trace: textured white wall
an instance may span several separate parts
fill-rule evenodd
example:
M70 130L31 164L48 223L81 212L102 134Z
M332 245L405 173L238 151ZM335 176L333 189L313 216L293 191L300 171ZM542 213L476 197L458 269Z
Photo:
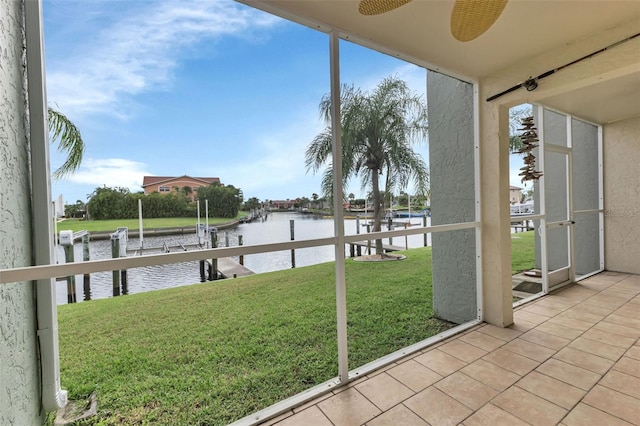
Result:
M429 124L429 160L431 195L431 225L440 225L475 221L474 129L473 124L474 97L472 85L438 73L430 72L427 77ZM477 318L476 253L475 229L432 234L433 303L436 317L457 323L463 323Z
M26 108L24 75L23 2L14 0L0 0L0 269L31 265L31 232L28 139L25 133ZM0 285L0 425L30 425L42 424L43 420L39 412L39 371L37 355L34 293L32 284L28 283Z
M604 220L605 230L605 266L607 270L640 274L640 214L640 116L604 126L604 202L605 216Z

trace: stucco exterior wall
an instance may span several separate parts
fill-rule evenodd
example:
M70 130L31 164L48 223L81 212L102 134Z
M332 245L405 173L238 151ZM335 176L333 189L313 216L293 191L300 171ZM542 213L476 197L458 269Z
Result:
M32 263L29 166L29 150L25 128L26 112L24 73L23 2L14 0L0 0L0 269L30 265ZM37 355L34 292L31 283L0 284L0 425L42 425L43 419L40 414L39 365Z
M475 221L474 133L473 120L473 89L472 85L435 72L429 72L427 78L429 122L429 149L431 200L431 225L438 225L469 222ZM458 324L475 319L477 315L475 229L463 230L432 234L433 305L436 316Z
M603 129L604 151L604 201L605 269L615 271L640 274L640 210L640 138L640 117L630 119L606 125Z

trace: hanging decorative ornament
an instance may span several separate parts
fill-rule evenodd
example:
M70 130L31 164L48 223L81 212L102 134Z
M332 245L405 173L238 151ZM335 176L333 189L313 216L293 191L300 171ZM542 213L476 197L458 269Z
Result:
M520 138L523 144L522 148L517 152L521 154L525 154L523 159L525 166L520 169L519 176L522 176L521 182L532 180L537 180L542 176L542 172L535 170L535 157L531 151L538 146L537 142L539 142L533 116L522 118L521 123L524 127L518 130L522 131Z

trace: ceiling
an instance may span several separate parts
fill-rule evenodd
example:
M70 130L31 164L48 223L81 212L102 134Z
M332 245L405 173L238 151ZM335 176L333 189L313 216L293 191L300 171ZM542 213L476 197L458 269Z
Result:
M484 34L472 41L463 43L453 39L449 26L454 0L415 0L393 11L378 16L365 16L358 14L358 0L239 0L248 4L303 24L326 31L336 29L345 37L416 62L429 68L474 80L481 80L514 65L563 46L570 50L570 43L603 32L602 45L594 46L592 51L576 51L573 60L617 42L620 38L606 40L611 29L640 17L640 0L623 1L611 0L588 1L576 0L510 0L496 23ZM563 93L541 101L545 104L598 123L606 123L640 115L640 67L636 67L635 72L599 83L591 87ZM626 37L640 32L640 28L630 29ZM564 62L553 65L559 68Z

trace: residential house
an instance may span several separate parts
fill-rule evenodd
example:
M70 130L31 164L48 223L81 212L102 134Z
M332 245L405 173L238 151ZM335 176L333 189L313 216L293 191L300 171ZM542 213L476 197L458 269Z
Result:
M522 188L514 186L510 186L510 203L513 204L520 203L522 198Z
M496 23L477 39L466 42L451 37L450 24L454 0L410 2L396 10L373 17L358 13L358 1L246 0L247 4L326 33L330 48L332 88L337 97L341 38L402 58L429 69L426 82L429 108L434 305L438 314L469 327L485 323L494 337L474 331L454 344L397 365L408 378L442 380L438 386L409 388L389 378L385 398L361 396L369 390L359 385L333 395L327 393L360 377L386 378L377 370L425 349L430 342L421 342L363 367L348 365L344 267L336 268L338 375L334 380L243 420L244 424L253 424L282 414L290 424L305 424L304 417L329 424L326 416L357 416L357 425L377 417L394 425L392 415L425 423L414 416L417 411L428 417L442 412L459 423L475 412L488 415L472 423L528 421L527 412L548 415L544 424L557 424L569 410L567 424L611 424L607 420L638 422L637 393L627 394L599 384L602 376L587 370L612 363L591 353L613 345L619 349L614 362L637 341L637 275L621 287L588 303L576 303L575 297L587 297L625 274L640 274L640 185L638 168L640 156L640 3L632 1L566 1L542 2L510 1ZM41 0L0 1L0 46L4 46L0 69L0 152L5 162L0 169L0 313L0 424L41 425L46 413L66 404L66 393L60 386L54 277L120 268L124 259L68 265L54 265L45 87L43 60ZM536 255L543 277L542 305L516 316L512 300L509 162L509 107L532 103L541 138L541 169L544 173L535 192L540 235L536 237ZM538 376L487 404L497 391L456 371L496 347L500 350L479 374L494 378L493 386L517 381L531 370ZM567 382L560 388L549 385L554 375L566 381L583 380L577 399L565 408L550 402L566 397ZM503 348L505 341L532 328L527 341L518 341L519 347L539 348L537 361ZM636 296L635 308L623 310L603 330L580 331L574 327L589 327ZM410 412L405 404L383 406L389 394L417 392ZM343 266L344 242L357 237L335 236L336 263ZM324 393L324 401L294 415L292 408ZM589 287L580 279L604 270L615 271ZM546 296L551 291L576 280L569 297ZM626 356L630 382L638 355ZM579 333L580 345L560 352ZM587 358L593 362L586 368L575 367ZM522 414L519 420L497 406ZM622 337L620 332L634 333L635 338ZM572 315L554 315L569 309ZM447 395L457 395L464 404Z
M182 191L190 198L194 200L196 189L202 186L207 186L213 183L220 183L220 179L216 177L193 177L185 175L177 177L157 176L144 176L142 185L145 195L148 195L155 192L162 194L174 193ZM185 188L190 188L186 192Z
M275 209L284 209L286 210L293 209L298 202L299 204L299 199L294 199L296 200L269 200L269 207Z

